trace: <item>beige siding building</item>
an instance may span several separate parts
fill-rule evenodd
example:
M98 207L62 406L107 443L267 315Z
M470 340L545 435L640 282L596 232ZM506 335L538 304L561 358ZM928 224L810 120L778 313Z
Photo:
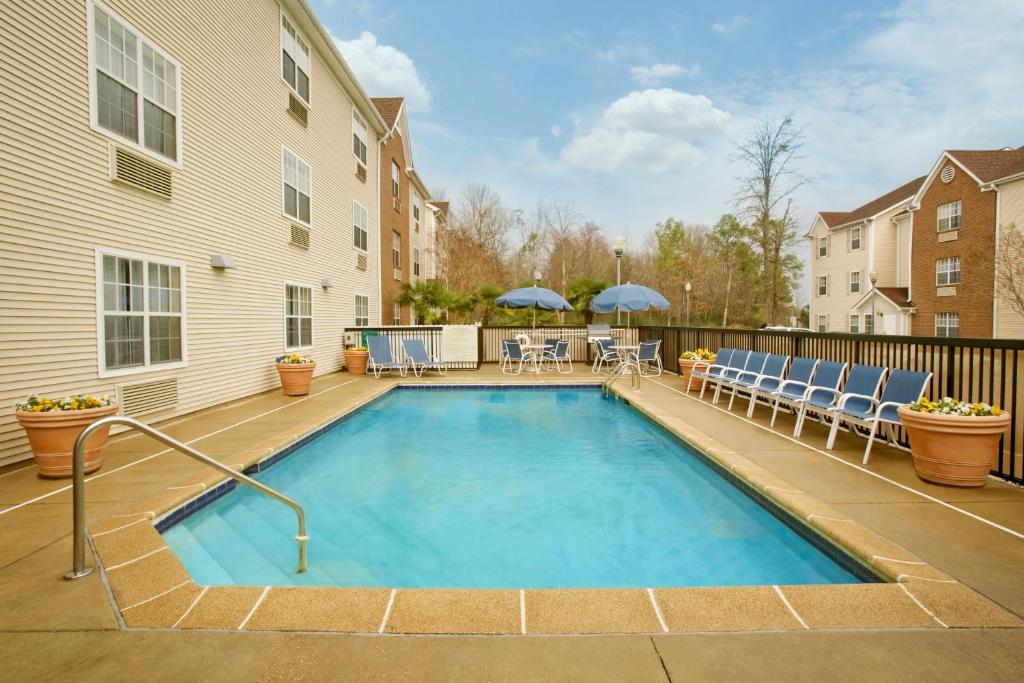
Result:
M1024 231L1024 174L1018 174L1007 180L996 183L997 195L997 213L1000 234L1007 231ZM995 309L993 337L1020 339L1024 337L1024 316L1011 305L1011 298L1007 292L999 287L998 281L996 287L997 296L995 303ZM997 269L1006 266L997 260Z
M0 4L0 54L6 67L0 75L0 163L5 171L0 178L0 306L2 310L0 410L0 466L28 457L27 443L11 412L12 403L31 393L58 395L80 392L119 394L126 413L158 420L276 387L273 359L289 350L314 355L319 375L341 368L343 327L380 323L378 141L386 126L306 3L298 0L214 3L75 0Z

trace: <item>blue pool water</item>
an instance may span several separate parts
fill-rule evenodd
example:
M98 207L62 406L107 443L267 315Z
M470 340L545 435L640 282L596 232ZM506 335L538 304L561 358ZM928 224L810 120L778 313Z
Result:
M320 585L399 587L642 587L830 583L856 583L854 577L637 412L593 389L394 391L256 477L297 500L306 507L310 536L310 570L296 575L295 516L285 507L243 487L236 489L167 530L164 537L199 584Z

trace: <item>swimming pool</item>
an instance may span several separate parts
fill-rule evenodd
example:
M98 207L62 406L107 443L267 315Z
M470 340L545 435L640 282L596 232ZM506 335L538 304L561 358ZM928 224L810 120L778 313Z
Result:
M399 387L255 477L299 501L306 509L311 537L309 572L294 574L294 517L275 502L245 488L235 489L166 530L164 537L198 584L509 588L629 587L858 583L858 578L772 514L668 434L624 403L603 398L597 388L503 388L419 391Z

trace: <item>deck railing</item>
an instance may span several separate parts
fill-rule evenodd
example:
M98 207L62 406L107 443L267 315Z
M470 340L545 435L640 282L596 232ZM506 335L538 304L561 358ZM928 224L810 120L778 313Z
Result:
M440 326L381 326L373 327L346 328L345 332L355 332L362 333L366 336L375 335L383 335L389 339L391 348L392 356L397 360L404 358L404 351L402 347L402 340L409 339L420 339L424 344L429 355L446 361L449 368L458 369L475 369L479 367L479 353L476 361L454 361L446 357L444 350L444 328Z

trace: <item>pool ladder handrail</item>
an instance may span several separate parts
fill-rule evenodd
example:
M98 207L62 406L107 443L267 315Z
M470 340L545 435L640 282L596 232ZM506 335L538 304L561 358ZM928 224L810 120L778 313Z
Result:
M603 394L606 398L610 396L612 383L626 373L626 369L632 369L631 384L634 391L640 391L640 383L641 375L639 361L634 358L632 353L625 360L619 363L612 372L610 376L603 382L602 387Z
M85 566L84 550L85 532L85 487L84 454L86 441L95 432L110 425L121 424L136 430L206 465L263 494L288 506L297 514L298 532L294 539L298 542L299 562L296 573L304 573L308 567L307 545L309 538L307 533L304 509L295 500L167 435L145 423L133 418L115 415L101 419L91 424L80 433L75 443L73 453L73 569L64 575L65 580L77 579L90 574L94 568Z

